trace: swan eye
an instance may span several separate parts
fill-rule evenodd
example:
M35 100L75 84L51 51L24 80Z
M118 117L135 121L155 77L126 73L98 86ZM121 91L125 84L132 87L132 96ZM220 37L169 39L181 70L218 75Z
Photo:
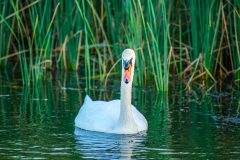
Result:
M133 57L127 62L132 65L132 61Z
M134 58L132 58L128 61L123 59L123 66L125 70L128 70L130 65L132 66L132 59Z
M123 59L123 67L126 71L129 67L128 61L127 61Z

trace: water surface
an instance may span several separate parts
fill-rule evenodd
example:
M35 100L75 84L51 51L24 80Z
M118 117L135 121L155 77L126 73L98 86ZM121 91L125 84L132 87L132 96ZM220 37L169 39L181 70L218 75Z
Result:
M21 80L2 73L0 80L0 159L10 159L14 158L23 159L79 159L83 158L98 159L154 159L158 158L173 159L179 158L186 159L238 159L240 155L240 130L239 107L239 86L232 84L224 84L224 85L200 82L191 85L191 90L185 90L185 83L180 83L170 82L168 93L156 92L152 86L144 88L134 86L133 91L132 104L145 116L148 121L149 127L148 131L134 135L117 135L85 131L74 127L74 120L78 112L86 94L85 81L80 75L73 73L63 74L65 73L52 74L48 72L45 81L39 85L35 86L22 85ZM93 100L105 100L118 99L120 95L120 88L118 79L113 78L110 82L107 89L100 89L98 79L92 85L92 89L86 90Z

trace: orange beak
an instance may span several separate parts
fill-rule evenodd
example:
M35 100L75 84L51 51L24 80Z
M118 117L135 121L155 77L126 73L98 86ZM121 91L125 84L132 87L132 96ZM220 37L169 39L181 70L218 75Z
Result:
M126 70L124 69L123 81L127 84L131 81L131 65L128 66L130 67Z

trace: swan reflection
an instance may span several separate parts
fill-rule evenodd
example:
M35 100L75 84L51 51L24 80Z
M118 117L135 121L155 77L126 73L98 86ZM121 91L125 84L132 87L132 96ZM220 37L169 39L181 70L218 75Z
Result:
M76 127L75 126L75 130L76 148L82 156L82 158L106 159L130 159L134 156L135 157L141 156L142 159L144 157L143 153L146 152L145 147L142 142L145 141L146 137L146 132L141 132L135 135L128 135L110 134L98 132L94 132L80 129Z

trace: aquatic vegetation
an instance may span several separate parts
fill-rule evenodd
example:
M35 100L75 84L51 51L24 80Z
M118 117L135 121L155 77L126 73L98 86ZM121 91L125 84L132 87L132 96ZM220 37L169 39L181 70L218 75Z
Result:
M91 88L94 82L90 79L99 79L102 87L107 77L113 75L121 75L116 72L121 68L121 64L116 62L120 59L122 51L126 48L131 48L135 50L136 54L136 71L134 83L137 86L146 86L154 81L157 91L167 91L169 78L175 78L186 79L189 84L198 78L215 80L225 78L232 74L236 82L240 76L239 66L240 62L239 44L240 30L240 13L239 15L240 4L237 0L229 1L216 1L178 0L169 1L165 0L143 1L139 0L135 1L114 1L110 0L100 1L94 1L90 0L82 1L75 0L69 1L58 0L48 1L34 0L21 1L5 0L0 2L0 32L1 36L0 43L0 67L4 70L11 68L13 71L19 69L25 84L35 84L44 78L45 70L79 70L84 71L84 75L81 75L86 81L87 88Z

